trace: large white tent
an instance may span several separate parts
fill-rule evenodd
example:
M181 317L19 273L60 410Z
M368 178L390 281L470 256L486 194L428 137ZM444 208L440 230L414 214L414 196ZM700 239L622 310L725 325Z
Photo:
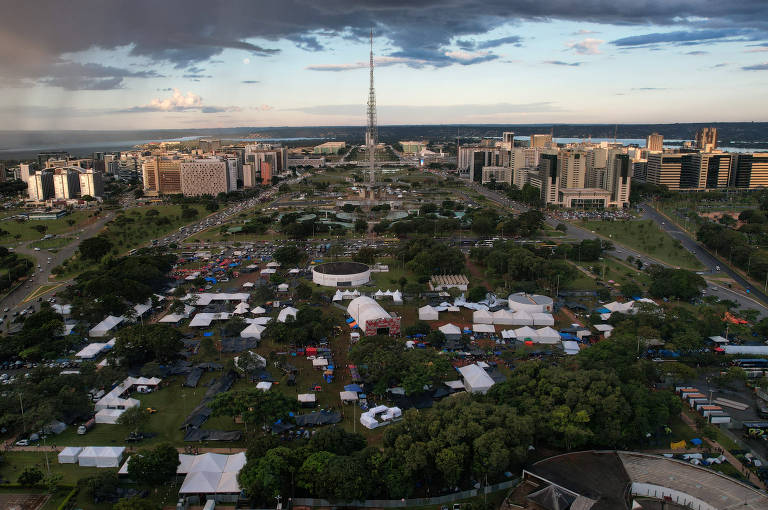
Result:
M92 337L102 337L107 335L113 329L122 322L124 321L124 317L120 316L120 317L109 315L103 320L89 331L89 335Z
M562 340L562 344L564 351L566 355L574 355L578 354L580 350L578 342L571 340Z
M513 325L518 323L515 320L515 314L509 310L501 309L491 313L493 318L493 324L506 325Z
M476 324L493 324L493 317L492 313L486 310L477 310L473 312L473 322Z
M419 320L428 321L433 321L438 320L439 314L437 310L433 307L429 305L424 306L418 309L418 314Z
M266 328L263 326L258 324L252 323L247 326L240 334L240 338L254 338L258 340L261 340L261 335Z
M125 411L125 409L104 409L97 411L94 417L95 423L100 424L117 424L119 418Z
M511 325L515 325L528 326L533 326L534 322L533 318L530 312L524 311L518 311L513 314Z
M236 307L233 312L234 314L241 315L245 314L249 312L249 307L247 303L245 302L240 302Z
M469 393L476 393L485 394L494 384L493 380L484 369L476 364L461 367L458 369L463 379L465 388Z
M63 449L58 455L58 462L61 464L76 464L79 456L83 449L84 448L78 447L71 447L71 446Z
M82 450L78 457L78 464L83 467L111 468L120 466L120 462L125 451L125 447L117 447L112 446L108 447L87 447Z
M263 314L266 313L266 309L260 306L257 306L251 310L251 313L257 315Z
M448 323L439 327L438 330L442 332L446 337L446 339L451 340L458 340L461 335L461 329L457 326L451 323Z
M547 313L541 312L534 313L530 313L533 320L533 325L540 326L554 326L554 319L552 315Z
M557 331L550 327L545 327L537 330L537 335L534 339L535 342L545 344L556 344L561 342L561 337Z
M525 326L514 330L515 335L518 340L524 340L528 338L535 341L537 338L538 334L536 330L528 326Z
M491 324L473 324L473 332L478 333L495 333L495 327Z

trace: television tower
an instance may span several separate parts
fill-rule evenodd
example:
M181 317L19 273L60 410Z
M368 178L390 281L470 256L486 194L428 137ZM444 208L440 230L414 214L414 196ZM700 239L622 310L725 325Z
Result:
M370 78L369 95L367 105L367 122L366 141L369 163L369 187L375 185L375 155L377 143L377 114L374 83L374 68L373 45L373 32L371 28L370 37Z

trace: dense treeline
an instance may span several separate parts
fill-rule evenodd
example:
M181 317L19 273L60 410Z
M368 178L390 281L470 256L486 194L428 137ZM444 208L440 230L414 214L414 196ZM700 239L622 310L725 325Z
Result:
M709 222L701 226L697 233L697 240L721 256L727 258L738 267L746 271L752 276L762 280L768 276L768 252L750 245L748 233L756 225L761 225L760 229L764 228L760 220L765 218L760 211L747 214L745 210L742 215L747 223L738 231L720 224Z

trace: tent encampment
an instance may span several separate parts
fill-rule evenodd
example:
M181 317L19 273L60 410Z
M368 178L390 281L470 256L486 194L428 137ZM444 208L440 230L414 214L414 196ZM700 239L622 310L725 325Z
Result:
M261 335L266 328L264 326L254 323L250 323L240 334L240 338L254 338L258 340L261 340Z
M433 321L438 320L439 314L437 310L433 307L429 305L424 306L418 309L418 314L419 320L426 321Z
M473 312L473 322L476 324L493 324L493 317L492 313L486 310L477 310Z
M288 319L288 317L292 317L295 321L298 309L289 306L283 309L279 312L277 320L280 322L285 323Z
M439 327L438 330L442 332L445 336L447 340L456 340L460 339L461 335L461 329L457 326L451 323L448 323Z
M483 333L487 334L491 333L495 333L495 327L491 324L474 324L473 327L473 332L478 333Z
M552 328L548 326L537 330L537 337L533 340L538 343L547 344L556 344L561 342L561 338L558 332Z

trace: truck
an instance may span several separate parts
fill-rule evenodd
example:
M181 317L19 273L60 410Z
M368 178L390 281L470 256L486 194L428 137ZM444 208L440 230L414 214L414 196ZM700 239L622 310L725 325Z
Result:
M95 418L92 418L86 422L82 425L78 427L77 432L80 436L85 434L93 428L95 424Z

